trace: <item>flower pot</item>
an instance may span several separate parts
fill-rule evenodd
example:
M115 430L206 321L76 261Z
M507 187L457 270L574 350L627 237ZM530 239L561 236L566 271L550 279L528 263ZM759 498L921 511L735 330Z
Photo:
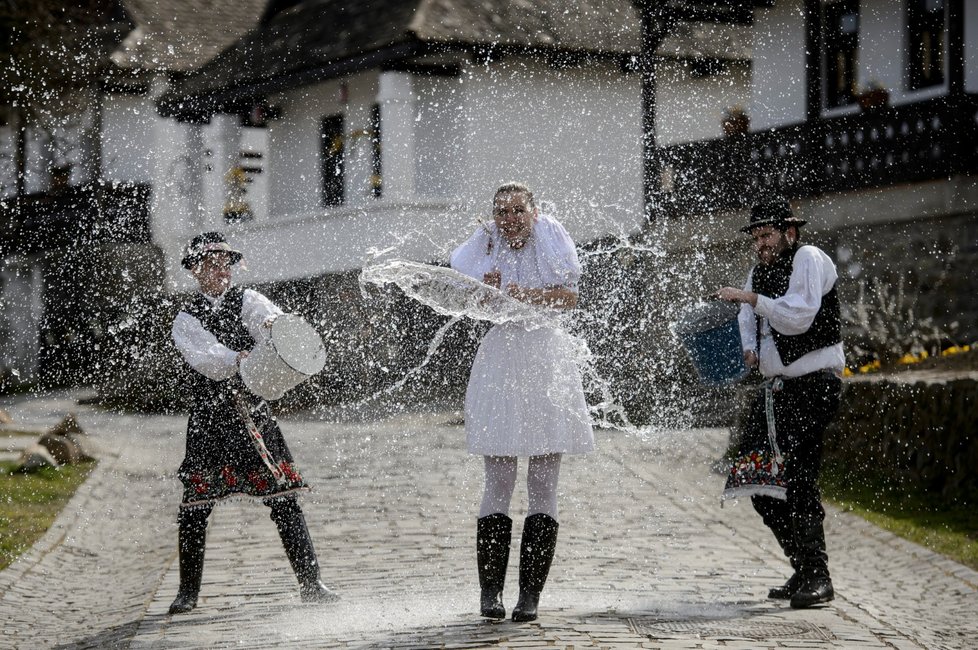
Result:
M730 136L745 134L748 133L750 121L748 116L743 113L738 115L732 115L727 117L722 121L722 125L725 135Z
M885 89L872 89L862 93L857 96L857 103L863 111L874 111L879 110L888 106L889 98L889 92Z

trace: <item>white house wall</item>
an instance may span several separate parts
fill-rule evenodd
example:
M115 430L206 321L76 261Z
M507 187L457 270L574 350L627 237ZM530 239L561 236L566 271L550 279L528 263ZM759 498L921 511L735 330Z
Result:
M329 115L344 112L341 96L341 83L337 82L305 87L284 95L281 99L275 102L282 109L282 118L273 122L269 129L269 169L270 185L269 218L274 221L286 215L305 214L321 211L322 201L320 158L320 131L322 118Z
M247 182L244 199L248 204L254 219L265 220L268 216L268 196L269 190L268 167L268 130L264 128L247 127L241 129L240 150L241 157L239 163L243 168L258 170L246 172ZM245 153L252 154L253 157L245 157Z
M346 134L344 154L345 176L345 205L350 206L364 206L375 202L371 176L373 172L372 117L372 107L377 102L378 88L378 79L375 70L371 72L345 78L342 82L329 84L325 89L328 97L333 98L339 95L339 102L332 99L329 105L336 109L342 106L345 119L344 127ZM317 167L317 189L319 180ZM317 134L319 126L317 122Z
M523 181L533 188L538 199L553 203L557 214L576 240L589 240L609 232L634 231L642 217L641 106L638 75L625 75L613 64L554 69L538 59L518 59L514 57L488 67L473 65L466 71L463 121L466 137L462 191L459 198L471 230L476 216L489 217L493 189L505 181Z
M964 12L965 28L964 33L965 45L965 90L970 93L978 93L978 0L964 0Z
M521 180L532 186L547 209L554 209L578 242L588 241L612 233L624 236L637 230L643 218L640 78L606 62L557 69L541 59L511 56L487 65L462 62L461 76L413 76L405 73L373 71L287 92L269 99L282 115L268 124L265 162L268 214L257 212L254 219L240 224L224 224L216 205L217 168L207 173L204 220L192 227L189 221L171 214L170 228L155 230L169 260L171 289L189 289L189 278L177 265L180 247L200 229L220 228L251 255L238 277L243 282L276 281L360 268L377 254L429 261L445 261L453 247L470 234L478 218L489 218L492 192L502 181ZM696 77L682 63L662 64L657 126L660 144L719 137L723 109L747 101L747 66L735 64L720 76ZM345 198L343 206L323 207L320 162L322 117L337 113L345 115ZM387 119L382 126L384 196L374 198L370 185L372 150L369 136L371 107L379 102ZM230 122L220 127L213 122L201 130L213 159L221 159L219 130L229 134ZM396 155L406 143L405 137L412 139L413 160L409 169ZM410 115L402 114L404 105L414 105Z
M857 87L866 87L872 84L879 84L891 91L891 103L899 103L903 90L906 86L907 68L906 9L905 0L860 0L860 11L859 37L860 41L857 57Z
M220 213L207 215L207 199L204 185L207 178L204 163L205 144L204 131L209 125L182 124L170 119L155 119L152 125L151 141L152 171L151 227L153 240L162 249L168 277L172 278L180 273L179 261L182 248L188 238L186 234L219 227ZM150 95L154 100L164 92L167 86L165 79L161 77L154 81Z
M756 9L754 13L753 77L750 107L751 130L760 130L802 122L806 119L805 25L802 0L777 1L773 7ZM860 22L856 77L857 89L879 83L890 92L890 104L899 105L946 94L948 90L947 84L913 91L908 90L906 15L906 0L861 0L859 4ZM965 53L966 89L972 93L978 89L978 0L965 0ZM858 106L854 105L826 109L823 115L834 116L859 111Z
M16 194L16 177L17 173L15 160L16 138L16 133L14 128L8 125L0 127L0 198L5 198Z
M805 121L806 94L805 51L805 31L802 0L777 1L772 8L759 8L754 10L754 29L751 97L748 112L751 119L751 130L762 130L783 125Z
M858 64L857 87L864 88L878 83L890 91L890 104L897 105L919 101L932 97L946 94L948 90L947 82L941 85L913 91L908 90L908 64L906 10L906 0L863 0L860 4L860 38L857 58ZM972 11L970 18L972 22L978 17ZM948 72L945 62L945 80Z
M43 308L42 304L43 284L40 265L30 258L7 258L0 270L0 367L16 371L21 382L34 380L38 364L38 344Z
M745 62L728 62L715 74L700 76L694 72L692 63L672 60L657 64L656 129L656 144L660 146L722 137L722 123L726 110L734 108L747 110L750 103L750 65Z
M31 194L46 191L50 185L50 170L54 162L54 158L50 136L47 131L37 128L29 128L26 133L24 171L24 193Z
M145 95L125 95L117 94L106 96L103 101L102 124L102 174L104 179L110 181L147 183L152 180L154 147L152 137L154 123L160 119L151 100Z
M414 78L414 86L416 97L416 163L415 178L417 194L422 198L454 200L458 197L461 187L461 169L458 161L464 160L463 87L463 80L457 77L430 76Z

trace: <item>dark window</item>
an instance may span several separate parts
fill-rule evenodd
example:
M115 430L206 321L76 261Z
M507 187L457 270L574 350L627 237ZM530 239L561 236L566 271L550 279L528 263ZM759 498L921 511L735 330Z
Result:
M856 69L859 34L859 0L841 0L824 5L824 31L825 39L824 62L826 106L830 108L852 104L855 98Z
M344 118L340 113L323 118L321 130L321 150L322 172L323 202L325 206L334 206L344 204Z
M382 168L381 147L382 141L380 108L379 104L373 104L371 111L371 143L372 159L371 184L373 195L378 198L382 195Z
M907 12L909 68L908 81L909 89L914 90L943 84L945 80L945 54L947 29L946 12L947 3L943 0L908 0Z

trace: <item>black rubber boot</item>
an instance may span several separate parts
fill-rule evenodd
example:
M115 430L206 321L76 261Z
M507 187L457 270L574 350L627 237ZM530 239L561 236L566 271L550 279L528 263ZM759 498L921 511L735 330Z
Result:
M277 527L287 555L300 586L300 597L303 602L328 603L339 600L339 595L324 585L321 580L318 562L311 538L302 512L294 498L282 500L272 505L270 515Z
M520 552L519 581L520 592L518 602L513 610L512 617L513 622L526 622L536 620L539 598L548 576L555 550L559 523L547 514L537 513L526 518L523 528Z
M834 590L830 577L822 522L820 520L815 523L800 527L796 535L801 566L799 572L801 576L801 584L791 597L790 604L792 608L807 608L817 604L825 603L834 599Z
M178 516L178 539L180 584L177 596L169 608L169 615L185 613L193 610L196 606L201 584L206 538L207 519L210 513L210 508L199 510L182 510Z
M506 614L502 599L504 585L510 550L512 527L512 518L499 512L477 519L477 558L479 581L481 593L480 600L480 612L483 617L498 619L505 618Z

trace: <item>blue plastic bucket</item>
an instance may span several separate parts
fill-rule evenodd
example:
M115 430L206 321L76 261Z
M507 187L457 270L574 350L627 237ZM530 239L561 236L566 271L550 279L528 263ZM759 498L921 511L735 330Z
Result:
M686 312L674 328L690 357L702 383L715 385L733 383L747 376L749 369L744 362L742 345L737 318L740 308L739 304L717 301L698 304Z

